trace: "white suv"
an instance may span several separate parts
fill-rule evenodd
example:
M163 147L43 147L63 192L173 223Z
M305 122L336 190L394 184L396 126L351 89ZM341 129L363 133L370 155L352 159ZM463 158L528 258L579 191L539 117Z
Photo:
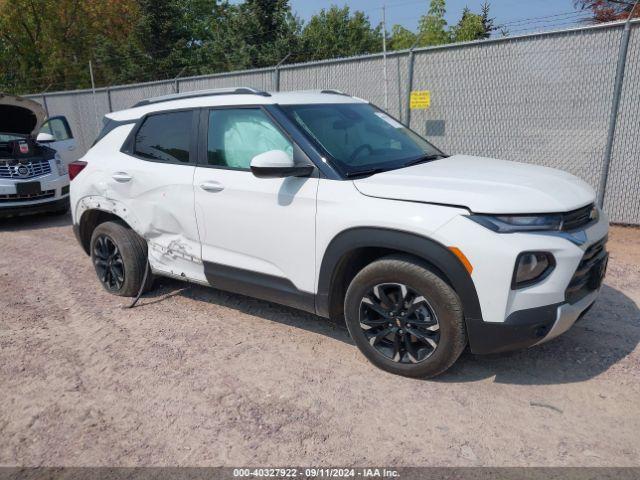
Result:
M69 178L67 172L67 165L76 158L74 153L77 146L65 117L59 116L46 119L45 109L36 102L28 99L0 93L0 218L30 213L43 212L66 213L69 208Z
M376 366L397 374L422 377L437 375L453 364L467 344L474 353L488 353L533 346L565 332L591 306L599 292L606 268L608 220L594 205L594 192L586 183L562 171L519 163L461 155L449 156L368 102L335 91L272 93L240 88L189 93L146 100L130 109L109 114L99 140L81 161L72 165L72 215L77 238L94 263L99 280L110 293L132 297L150 286L152 276L144 275L148 264L153 275L169 276L280 303L328 317L344 319L355 344Z

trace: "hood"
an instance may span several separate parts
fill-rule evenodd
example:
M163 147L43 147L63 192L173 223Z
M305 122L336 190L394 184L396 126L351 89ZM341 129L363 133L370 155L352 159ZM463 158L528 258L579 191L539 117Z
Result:
M46 113L43 107L38 103L32 100L16 96L13 96L0 93L0 132L12 134L27 135L36 136L40 129L46 118Z
M595 201L595 192L587 183L568 173L555 169L516 162L462 155L456 155L447 158L387 172L380 173L367 178L354 180L355 187L364 195L382 198L459 206L463 206L476 213L509 214L567 212L587 205Z

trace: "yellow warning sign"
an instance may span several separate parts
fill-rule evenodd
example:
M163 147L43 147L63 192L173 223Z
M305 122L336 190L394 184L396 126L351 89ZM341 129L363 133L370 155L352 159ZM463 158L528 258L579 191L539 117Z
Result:
M420 90L418 91L411 91L410 98L410 109L426 109L430 107L430 91L424 90Z

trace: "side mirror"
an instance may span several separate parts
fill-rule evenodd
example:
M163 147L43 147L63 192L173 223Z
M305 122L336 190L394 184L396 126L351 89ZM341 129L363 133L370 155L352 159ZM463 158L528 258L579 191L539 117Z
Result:
M273 178L296 177L301 177L310 175L313 171L314 167L310 165L296 165L293 159L285 152L281 150L272 150L260 154L253 157L250 167L253 174L259 178Z
M53 142L55 141L55 137L53 135L46 133L42 132L37 135L37 137L36 141L40 143L44 143Z

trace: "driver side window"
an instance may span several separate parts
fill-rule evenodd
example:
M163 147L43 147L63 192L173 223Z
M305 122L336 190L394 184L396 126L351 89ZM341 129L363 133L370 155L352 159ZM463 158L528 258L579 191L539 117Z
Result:
M209 111L207 165L225 168L243 170L249 170L251 161L256 155L273 150L282 150L293 158L293 145L274 124L264 111L259 108L231 108L227 109L216 109Z

